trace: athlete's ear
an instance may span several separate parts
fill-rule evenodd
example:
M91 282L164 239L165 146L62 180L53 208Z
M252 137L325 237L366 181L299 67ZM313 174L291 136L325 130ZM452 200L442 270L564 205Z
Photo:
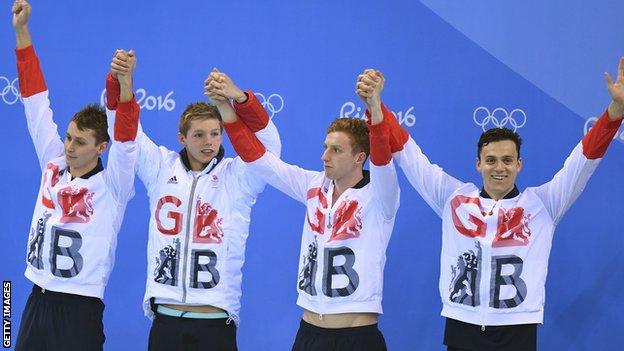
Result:
M178 133L178 140L182 145L186 146L186 138L182 133Z
M359 152L356 158L356 162L362 164L364 164L365 161L367 156L366 155L364 152Z
M108 142L106 141L104 141L97 146L97 150L98 156L101 156L106 150L108 146Z

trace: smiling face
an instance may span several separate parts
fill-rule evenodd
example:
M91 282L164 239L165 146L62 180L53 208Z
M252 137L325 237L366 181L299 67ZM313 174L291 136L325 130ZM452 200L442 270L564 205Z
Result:
M74 177L79 177L89 172L97 166L98 159L106 149L107 145L106 141L98 143L93 130L89 129L80 130L75 122L71 121L68 126L64 143L66 161L69 168L70 174Z
M215 118L209 118L207 119L195 119L190 122L188 130L185 135L180 133L178 136L180 142L186 149L192 171L202 171L208 163L218 154L222 141L222 137L221 124L219 120Z
M522 166L522 161L519 157L515 143L511 140L501 140L488 143L483 146L477 160L476 167L482 176L485 191L494 199L501 199L513 189L515 184L515 180Z

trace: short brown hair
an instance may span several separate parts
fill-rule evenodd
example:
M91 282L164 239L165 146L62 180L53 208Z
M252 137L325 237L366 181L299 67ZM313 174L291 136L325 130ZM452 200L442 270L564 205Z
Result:
M354 155L360 152L364 152L368 158L370 150L369 137L369 131L365 121L358 118L336 118L327 129L327 134L334 132L342 132L347 134L350 140Z
M214 105L208 104L204 102L196 102L188 105L183 112L179 122L179 131L182 135L186 135L190 127L191 122L196 120L217 119L219 122L221 131L223 131L223 123L222 118L218 110Z
M518 158L520 158L520 148L522 144L522 140L518 133L510 129L506 128L492 128L481 134L480 138L478 142L478 152L477 156L480 161L480 155L482 148L492 142L496 142L500 141L509 140L515 143Z
M110 138L108 134L108 127L106 114L104 108L97 104L89 104L78 112L72 117L71 121L75 123L77 127L80 131L91 130L93 131L97 144L110 141Z

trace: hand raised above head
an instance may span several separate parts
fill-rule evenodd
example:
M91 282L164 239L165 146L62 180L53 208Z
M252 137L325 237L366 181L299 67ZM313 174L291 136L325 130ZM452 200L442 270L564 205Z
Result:
M612 98L612 102L609 106L609 117L613 120L618 119L623 117L624 111L624 57L621 57L619 63L617 72L617 76L614 82L609 74L610 73L605 72L605 79L608 91Z
M356 84L356 93L366 104L368 108L380 105L381 101L381 92L383 89L385 82L383 74L379 71L371 69L366 69L363 73L359 75Z
M133 50L126 51L121 49L115 51L110 67L110 71L111 75L115 78L119 78L119 76L126 76L126 78L130 78L135 68L136 68L137 60L136 56Z
M25 27L28 23L29 18L31 11L31 5L27 1L23 0L17 0L13 3L12 10L13 16L12 23L14 28Z
M229 99L232 99L240 103L245 102L247 98L246 94L234 83L230 77L214 68L204 82L205 91L210 92L210 94L220 95Z

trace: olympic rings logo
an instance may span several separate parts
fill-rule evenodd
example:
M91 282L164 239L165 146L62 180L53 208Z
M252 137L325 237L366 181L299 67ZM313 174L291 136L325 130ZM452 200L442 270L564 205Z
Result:
M0 76L0 82L2 82L4 86L0 92L0 95L5 103L9 105L15 104L18 100L22 102L22 98L18 86L18 77L11 81L7 78L3 76Z
M255 95L259 99L262 106L266 109L269 114L269 118L271 119L278 113L283 110L284 106L284 101L282 97L278 94L274 93L266 97L261 93L256 92Z
M514 132L525 125L527 118L526 113L521 109L514 109L509 113L503 108L497 108L490 112L486 107L480 106L473 111L473 119L476 124L481 127L483 131L492 128L501 128L505 127L513 130Z

